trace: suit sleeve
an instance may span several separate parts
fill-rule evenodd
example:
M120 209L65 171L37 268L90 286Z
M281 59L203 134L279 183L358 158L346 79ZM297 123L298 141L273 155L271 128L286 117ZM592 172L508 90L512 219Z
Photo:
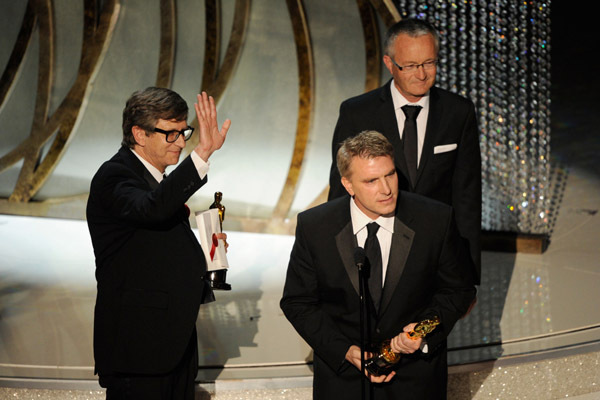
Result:
M155 190L148 190L148 184L133 171L122 164L116 163L111 163L101 170L94 186L95 196L99 197L102 205L108 210L111 215L117 216L122 219L143 226L153 226L169 220L198 189L206 182L207 178L201 179L190 157L187 157Z
M474 278L476 284L480 284L481 256L481 212L482 208L481 167L481 158L479 142L479 136L474 107L471 102L462 131L461 141L458 151L452 183L452 204L455 210L456 223L461 236L466 239L471 260L473 261Z
M341 142L352 135L352 131L350 123L350 119L346 111L347 107L344 105L347 103L342 103L340 107L339 115L334 132L332 142L332 162L330 170L328 201L348 194L347 192L341 183L341 177L337 167L336 160L337 152L340 146Z
M319 289L316 266L312 259L301 219L299 218L296 230L296 239L292 250L282 297L280 305L286 317L300 335L313 349L334 371L339 371L343 367L347 350L352 345L352 341L342 333L340 329L327 313L322 310L320 302Z
M429 305L421 314L418 320L429 318L435 315L440 317L441 325L427 337L427 342L433 351L444 342L458 320L465 314L476 294L473 278L469 270L471 266L469 256L459 242L459 238L453 216L449 214L445 228L441 249L439 254L436 281L436 290Z

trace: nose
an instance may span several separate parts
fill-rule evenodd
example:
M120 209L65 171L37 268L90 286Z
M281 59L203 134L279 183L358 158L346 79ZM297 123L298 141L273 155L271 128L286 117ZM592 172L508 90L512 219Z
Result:
M380 191L382 194L389 195L391 192L391 187L387 179L385 178L381 178L380 181Z
M419 79L423 80L427 78L428 75L423 64L421 64L416 66L415 76Z
M180 134L174 143L174 144L182 149L186 146L186 142L183 134Z

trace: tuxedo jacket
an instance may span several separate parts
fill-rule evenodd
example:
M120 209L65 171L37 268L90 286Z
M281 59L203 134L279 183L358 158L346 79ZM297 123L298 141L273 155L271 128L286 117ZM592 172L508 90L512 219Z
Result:
M416 184L411 187L391 94L389 82L382 87L343 102L340 107L339 118L334 132L332 146L332 164L330 172L329 200L347 194L341 183L339 172L336 165L336 156L340 142L365 130L375 130L385 135L394 148L394 157L399 179L400 189L420 194L450 205L454 208L457 227L470 251L476 283L480 282L481 238L481 158L479 144L479 137L474 106L471 101L448 91L434 87L430 89L429 111L424 142L418 169Z
M445 204L407 192L400 192L397 206L390 253L379 312L371 314L370 327L371 343L378 343L398 335L407 324L435 316L441 317L441 324L427 338L429 350L427 354L418 351L412 355L403 357L397 367L397 374L389 384L374 384L375 398L416 398L445 399L447 377L446 338L456 322L468 308L475 295L475 288L470 274L465 272L470 266L463 246L459 245L451 208ZM282 310L294 327L314 351L314 399L361 399L360 371L345 360L345 354L351 345L360 346L360 319L359 278L353 255L357 245L351 222L349 197L341 197L299 214L294 245L291 254L281 304Z
M163 374L173 369L181 359L194 331L199 307L204 298L213 294L204 279L206 265L204 254L189 224L189 213L185 204L189 197L207 181L201 178L189 156L159 184L129 148L122 147L116 155L102 165L92 180L87 208L87 220L96 259L97 296L94 325L94 350L96 373Z

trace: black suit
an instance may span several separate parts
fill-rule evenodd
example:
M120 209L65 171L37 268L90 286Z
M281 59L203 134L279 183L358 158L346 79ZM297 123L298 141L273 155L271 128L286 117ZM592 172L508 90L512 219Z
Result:
M479 137L474 106L471 101L450 92L434 87L430 90L429 111L424 142L418 169L416 186L411 187L394 109L389 83L377 89L345 101L340 106L339 118L334 133L332 145L333 160L330 172L330 185L329 200L348 194L341 183L335 160L340 142L365 130L376 130L385 136L395 148L394 158L398 173L400 189L420 194L450 205L454 208L457 226L462 237L466 239L475 267L476 281L479 285L481 250L480 238L481 226L481 158L479 144ZM434 154L435 147L452 144L458 145L455 150Z
M189 343L195 336L195 323L201 302L212 293L204 279L206 264L202 250L189 224L186 200L207 181L200 178L189 156L159 184L129 148L122 147L115 156L102 165L92 180L87 209L87 219L96 258L97 297L94 326L94 352L97 374L108 375L115 373L132 374L166 374L180 362ZM192 350L197 352L197 343L192 343Z
M454 223L451 208L441 203L407 192L401 192L398 201L390 254L379 314L371 322L373 343L397 336L407 324L435 315L441 318L442 324L427 339L430 348L427 356L420 352L402 358L392 383L375 385L376 398L419 398L428 399L445 398L447 374L446 351L446 338L455 323L467 309L475 294L475 289L466 270L469 264L457 241L458 237ZM345 361L345 354L351 345L360 345L360 330L358 272L352 257L357 244L352 230L349 197L342 197L299 214L295 240L288 268L281 306L286 316L298 332L314 350L314 399L359 399L361 395L360 371Z

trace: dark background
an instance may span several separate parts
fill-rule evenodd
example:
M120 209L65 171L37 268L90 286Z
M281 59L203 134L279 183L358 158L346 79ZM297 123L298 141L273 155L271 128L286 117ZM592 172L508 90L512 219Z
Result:
M562 0L551 3L551 118L551 161L561 163L571 172L579 170L592 174L594 178L600 178L600 168L598 164L600 149L599 127L600 121L600 103L598 96L600 77L598 70L598 36L596 32L600 23L595 17L596 13L577 2L571 2Z

